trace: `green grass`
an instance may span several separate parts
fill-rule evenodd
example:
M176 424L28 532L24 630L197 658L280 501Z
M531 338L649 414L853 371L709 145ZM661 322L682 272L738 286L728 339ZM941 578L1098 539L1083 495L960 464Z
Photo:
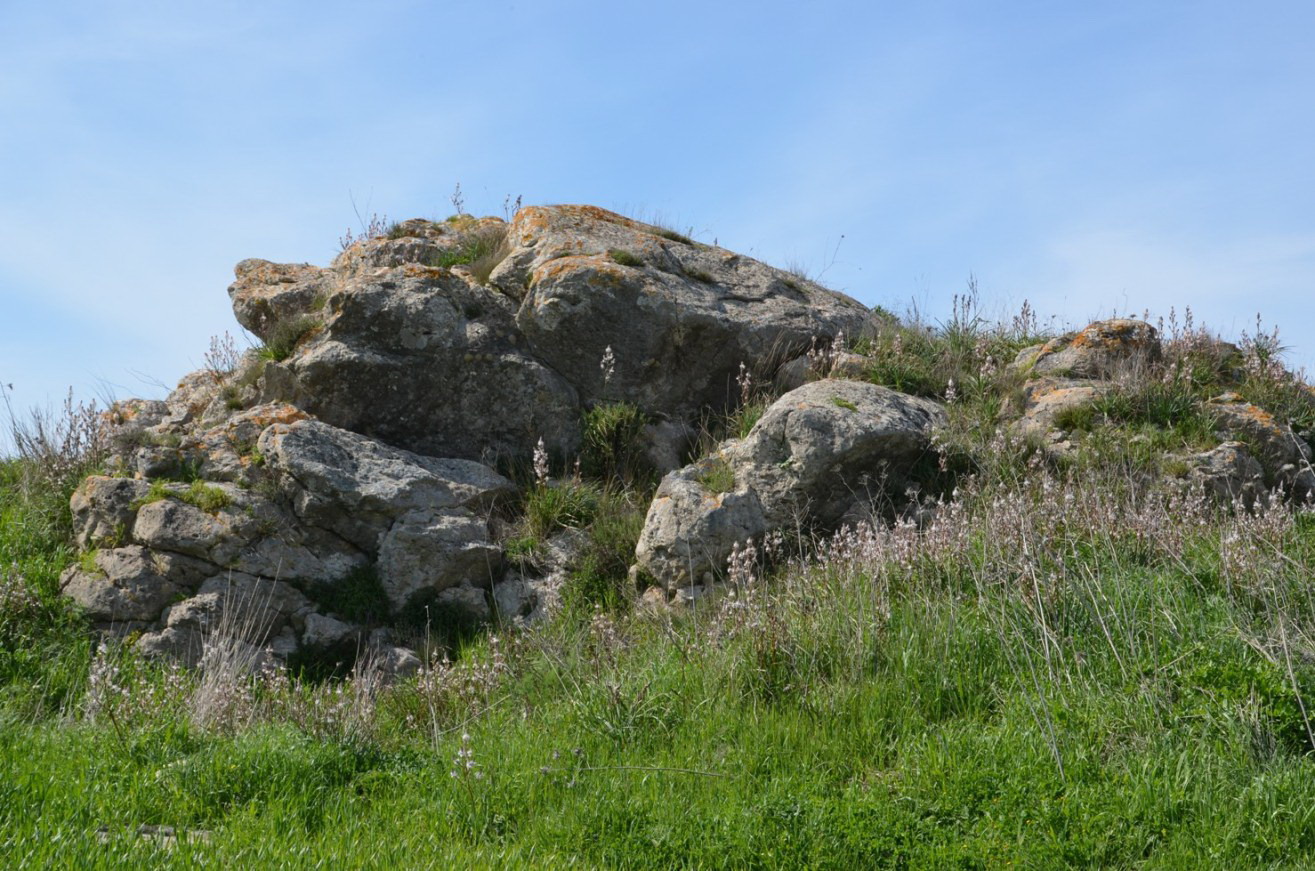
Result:
M212 726L193 716L195 680L113 653L115 689L94 718L88 701L92 635L56 592L60 571L76 560L66 502L76 474L55 487L36 487L21 462L0 462L0 835L5 867L382 867L869 868L1315 867L1315 667L1308 660L1315 643L1315 514L1196 508L1126 472L1210 441L1197 405L1229 368L1206 361L1180 387L1127 387L1067 421L1079 436L1077 461L1048 465L1031 445L996 439L1015 380L998 366L1028 336L990 332L960 311L949 325L923 329L887 321L857 344L884 374L918 379L932 396L956 381L942 470L927 458L926 488L958 486L957 502L924 531L905 524L840 544L820 563L781 557L735 598L665 614L634 609L628 570L650 495L630 456L645 418L633 406L599 406L586 421L582 477L528 485L504 549L521 570L535 570L549 535L566 528L583 530L584 548L567 568L561 613L532 632L497 631L434 612L392 615L371 570L306 592L329 609L366 624L400 617L416 642L447 653L456 664L391 686L360 706L347 675L356 651L309 651L295 683L238 682L251 722ZM1252 395L1277 397L1286 416L1302 415L1304 395L1283 381L1250 376ZM164 850L135 834L143 824L201 831L205 837ZM705 458L701 482L713 494L736 487L729 464ZM211 487L197 482L183 492L216 510ZM458 752L476 764L452 777ZM188 498L157 482L158 498Z
M317 316L309 314L302 314L283 319L275 323L258 351L260 358L265 361L278 362L285 360L292 355L297 345L311 332L322 324Z
M428 709L409 683L379 698L374 728L359 734L279 721L229 733L200 730L173 707L122 717L117 727L45 716L0 718L0 830L11 865L165 866L203 861L220 865L458 865L632 867L1179 867L1303 865L1315 858L1315 766L1298 701L1315 683L1259 656L1238 632L1258 625L1246 607L1211 586L1217 558L1206 535L1188 560L1131 558L1115 538L1074 529L1045 549L1048 554L1078 548L1092 573L1048 590L1045 616L1008 587L974 587L970 576L1004 569L1005 553L984 540L968 567L923 560L907 574L882 572L883 602L853 597L877 576L833 570L802 578L765 603L762 623L710 641L705 619L681 616L672 623L613 617L610 631L565 621L527 638L513 653L498 685L438 710L437 731L406 717ZM206 838L163 852L134 834L144 824L203 831ZM1315 535L1307 522L1285 542L1294 559L1315 556ZM468 746L482 778L449 776L453 757ZM490 662L490 644L476 639L462 651L463 662Z
M702 486L711 492L719 494L734 491L736 483L734 471L726 461L717 457L702 459L697 475L697 479Z
M586 528L594 519L600 507L601 489L598 485L584 481L562 480L537 484L530 488L525 497L524 516L527 529L530 535L539 540L545 539L555 531L566 528Z
M838 407L847 410L857 412L859 407L854 403L839 396L834 396L832 399L833 404Z
M584 474L595 479L628 482L647 481L653 477L653 471L646 458L641 440L644 428L648 421L647 415L632 403L618 402L597 405L585 412L582 423L582 438L581 467Z
M636 268L642 267L645 263L640 257L628 251L621 249L609 249L607 253L609 258L619 265Z
M507 229L503 224L479 229L469 229L462 232L457 245L440 249L424 261L425 265L440 268L449 268L459 265L469 265L472 274L480 284L486 284L492 271L505 257L509 250L507 246ZM448 222L459 224L463 222L464 216L449 217Z

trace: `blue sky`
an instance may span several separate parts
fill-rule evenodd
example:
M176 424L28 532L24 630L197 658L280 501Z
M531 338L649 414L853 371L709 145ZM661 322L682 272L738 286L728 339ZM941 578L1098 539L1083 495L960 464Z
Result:
M12 382L18 406L57 400L69 385L79 394L157 395L200 362L211 335L236 329L225 292L233 264L246 257L327 264L358 210L397 218L446 216L452 187L461 183L469 211L499 214L506 194L532 203L584 202L657 217L774 264L799 263L866 303L902 309L911 301L940 318L973 272L990 313L1009 314L1026 298L1042 313L1076 325L1100 315L1186 307L1229 338L1253 326L1257 312L1280 327L1294 363L1315 369L1315 5L1304 3L927 3L260 2L0 2L0 382Z

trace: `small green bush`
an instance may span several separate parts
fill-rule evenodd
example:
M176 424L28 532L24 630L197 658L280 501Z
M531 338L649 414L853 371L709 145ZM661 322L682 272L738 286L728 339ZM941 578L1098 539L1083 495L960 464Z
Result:
M338 581L315 581L304 590L307 596L325 609L347 621L369 625L384 622L390 614L390 604L374 565L366 565L354 569Z
M312 314L301 314L281 320L275 323L259 352L260 357L267 361L280 362L290 357L299 342L313 330L320 326L320 320Z
M581 456L581 467L584 474L592 478L630 482L651 479L652 469L646 458L641 440L643 429L648 422L647 415L631 402L599 404L586 411L583 420L583 448Z
M724 493L733 491L735 487L735 480L734 471L727 462L719 457L713 457L702 460L697 475L698 482L708 490L714 493Z
M507 241L507 229L503 224L479 229L473 229L462 234L457 245L439 250L425 260L424 265L439 268L450 268L457 265L469 265L472 276L481 284L486 284L494 268L504 259L510 250Z
M837 407L851 411L858 411L858 406L854 403L839 396L833 396L832 401Z
M529 533L540 540L545 539L557 530L565 528L583 528L589 525L596 516L600 502L600 488L594 484L582 481L562 481L537 484L527 493L525 505L525 519Z
M230 506L232 502L231 494L222 489L199 480L193 482L187 490L177 496L180 500L208 513L215 513Z
M660 237L686 245L692 246L695 244L691 238L670 228L654 225L654 233Z
M588 543L576 566L570 572L563 594L566 606L589 611L596 606L613 611L627 609L634 594L629 577L629 571L646 515L646 500L634 491L608 488L601 493L599 510L588 530Z

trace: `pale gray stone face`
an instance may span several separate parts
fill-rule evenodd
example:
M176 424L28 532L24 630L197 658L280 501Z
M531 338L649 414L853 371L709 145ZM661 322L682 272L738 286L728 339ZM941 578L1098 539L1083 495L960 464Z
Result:
M936 403L863 382L828 379L812 382L786 394L771 405L744 439L725 442L713 456L665 476L649 509L635 556L640 570L670 589L706 583L723 572L733 547L773 530L792 528L798 524L826 526L839 520L857 499L877 497L892 485L898 487L906 466L931 450L932 431L946 422L945 411Z

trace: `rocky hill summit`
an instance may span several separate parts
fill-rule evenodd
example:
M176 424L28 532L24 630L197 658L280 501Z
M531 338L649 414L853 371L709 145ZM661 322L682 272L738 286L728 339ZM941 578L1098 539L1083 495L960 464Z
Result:
M419 666L417 628L450 621L538 620L568 599L610 596L660 609L694 602L719 589L745 553L790 539L794 548L849 523L930 524L957 481L980 470L991 450L1025 452L1033 462L1072 467L1117 453L1146 485L1245 507L1270 498L1309 499L1315 490L1311 458L1315 395L1299 380L1269 371L1263 342L1242 348L1175 325L1169 342L1147 321L1116 318L1061 336L1041 336L1032 323L992 332L965 308L937 332L905 323L798 275L591 206L522 208L510 222L459 215L442 222L411 220L349 245L328 268L243 260L229 292L238 321L264 343L240 356L220 346L164 400L127 400L110 409L115 451L107 474L87 478L70 502L82 555L60 584L100 630L129 637L143 654L197 663L216 632L241 638L255 661L349 657L370 646L398 673Z

